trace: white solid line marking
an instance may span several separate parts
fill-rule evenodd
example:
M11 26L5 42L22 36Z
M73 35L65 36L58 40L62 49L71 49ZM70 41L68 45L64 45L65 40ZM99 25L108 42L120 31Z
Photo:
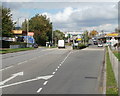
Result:
M40 93L42 90L42 88L39 88L37 91L37 93Z
M29 61L24 61L17 64L20 65L24 63L27 63Z
M58 69L55 69L56 72Z
M0 86L0 88L4 88L16 85L25 83L34 81L42 79L47 80L53 77L55 75L47 75L49 76L45 76L35 77L37 78L27 80L14 83L6 85Z
M0 71L3 71L5 69L1 69Z
M51 73L54 74L55 74L55 72Z
M13 79L18 76L23 76L24 75L23 72L17 72L19 73L12 74L12 76L5 80L0 82L0 85L5 85L3 84Z
M14 66L11 66L7 67L3 69L0 70L1 71L8 69L13 67Z
M12 67L14 66L10 66L6 68L5 69L13 68Z
M43 85L46 85L48 82L49 81L45 81Z

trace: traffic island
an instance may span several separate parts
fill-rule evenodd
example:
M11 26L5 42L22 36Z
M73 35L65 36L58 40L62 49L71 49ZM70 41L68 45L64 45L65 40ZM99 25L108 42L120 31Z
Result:
M77 45L79 46L73 46L73 50L76 50L74 49L78 50L88 47L84 44L80 43L80 44Z

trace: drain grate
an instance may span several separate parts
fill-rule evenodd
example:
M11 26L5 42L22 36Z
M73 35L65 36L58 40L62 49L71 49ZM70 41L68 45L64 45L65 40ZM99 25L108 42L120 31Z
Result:
M84 77L87 79L97 79L97 77Z

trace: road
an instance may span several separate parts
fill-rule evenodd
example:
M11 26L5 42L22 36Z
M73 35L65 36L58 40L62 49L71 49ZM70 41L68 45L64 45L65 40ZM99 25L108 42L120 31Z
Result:
M53 48L50 49L46 48L39 48L35 50L26 51L17 53L13 53L6 55L6 54L2 56L3 64L2 62L3 67L0 71L1 73L2 71L2 82L0 82L0 89L2 89L3 94L101 94L99 88L101 72L101 69L104 58L104 48L97 48L96 46L92 46L81 50L71 50L70 46L65 49L61 49Z

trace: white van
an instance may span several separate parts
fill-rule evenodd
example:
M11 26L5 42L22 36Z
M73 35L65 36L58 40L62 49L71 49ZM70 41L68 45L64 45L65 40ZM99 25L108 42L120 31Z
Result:
M63 40L58 40L58 48L65 48L65 41Z

